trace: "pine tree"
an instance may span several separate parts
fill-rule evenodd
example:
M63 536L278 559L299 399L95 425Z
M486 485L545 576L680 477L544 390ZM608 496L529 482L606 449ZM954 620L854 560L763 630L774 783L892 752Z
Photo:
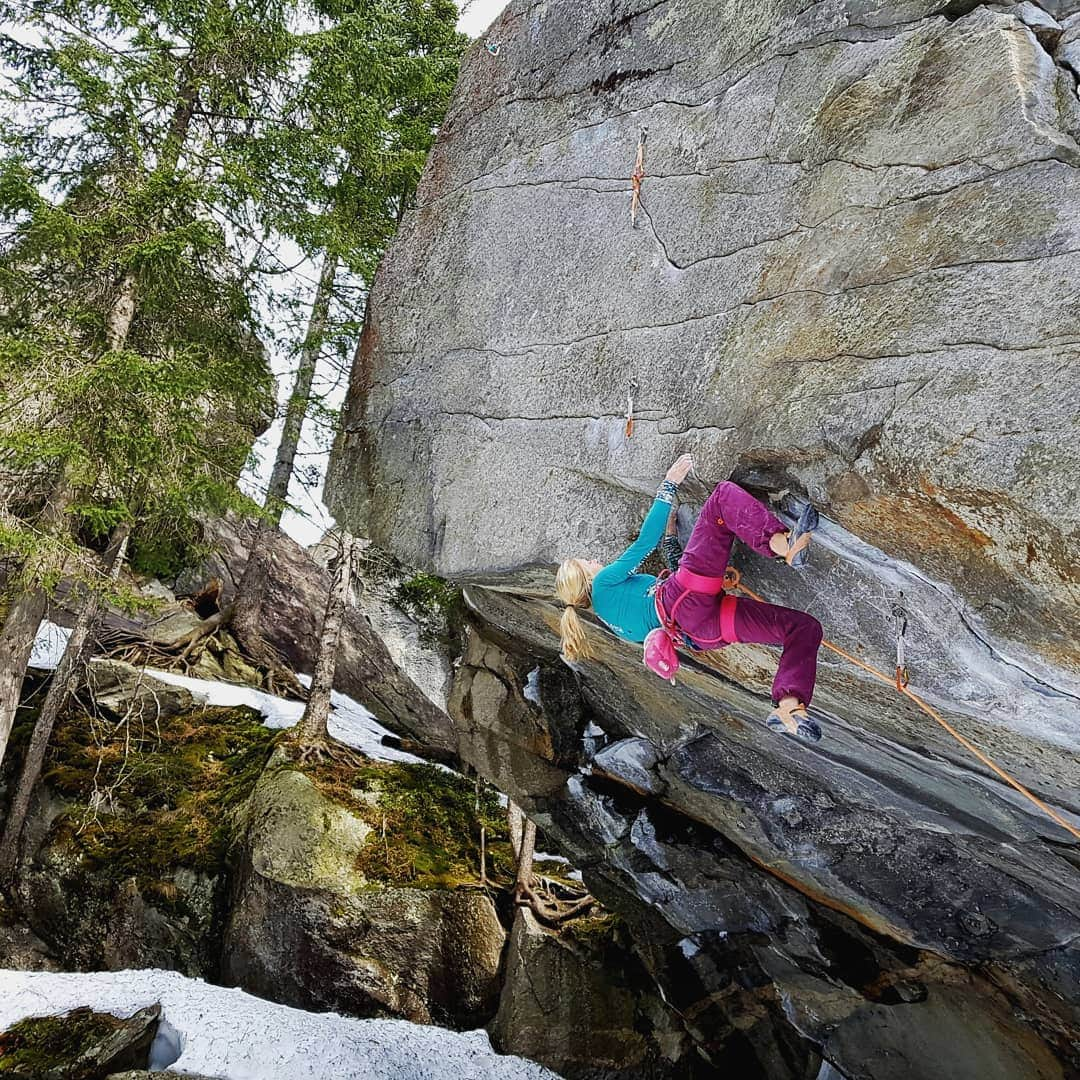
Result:
M11 224L0 245L0 535L10 609L0 634L0 758L4 750L37 623L53 587L62 579L102 588L101 572L81 541L99 542L119 523L130 525L134 556L190 541L196 512L234 500L234 481L269 402L268 373L242 276L222 223L252 200L239 149L258 135L256 118L277 91L290 54L284 7L274 1L238 4L212 0L181 4L160 0L136 8L121 1L74 7L61 0L0 5L0 23L23 25L23 39L3 38L5 126L0 167L0 213Z

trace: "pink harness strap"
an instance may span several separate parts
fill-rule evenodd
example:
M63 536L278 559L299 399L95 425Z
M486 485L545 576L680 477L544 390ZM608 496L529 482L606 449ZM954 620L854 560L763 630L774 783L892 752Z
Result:
M675 573L674 577L684 588L694 592L710 595L717 595L724 590L725 580L723 576L717 577L697 574L680 567Z
M686 590L675 600L670 613L665 612L661 599L661 588L658 586L654 597L658 616L662 625L669 630L681 633L676 620L676 612L682 600L692 592L710 595L717 595L723 592L725 578L695 574L680 567L673 577ZM738 639L735 629L735 612L737 599L734 595L726 594L721 597L720 616L721 637L717 639L693 639L698 645L707 646L737 643Z
M735 629L735 610L738 599L733 595L725 594L721 600L720 619L721 633L725 641L729 643L737 643L738 639Z

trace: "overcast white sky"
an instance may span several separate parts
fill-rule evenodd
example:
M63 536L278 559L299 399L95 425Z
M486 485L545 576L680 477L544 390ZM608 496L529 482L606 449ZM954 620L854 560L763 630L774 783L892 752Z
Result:
M463 13L458 25L462 31L475 37L484 32L505 6L508 0L474 0L464 3L459 0L458 6L466 9Z

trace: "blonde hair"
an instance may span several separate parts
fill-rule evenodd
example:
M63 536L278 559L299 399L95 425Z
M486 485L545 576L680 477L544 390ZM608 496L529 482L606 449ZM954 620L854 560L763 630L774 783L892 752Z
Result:
M592 575L582 567L580 560L573 558L562 561L556 575L556 595L567 606L560 619L560 637L563 656L570 661L591 659L593 655L584 627L575 605L587 606L591 604Z

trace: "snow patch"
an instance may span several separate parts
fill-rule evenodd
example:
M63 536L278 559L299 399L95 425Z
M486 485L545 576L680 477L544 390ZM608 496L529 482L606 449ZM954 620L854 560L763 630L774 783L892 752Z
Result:
M29 663L30 667L39 670L56 670L64 653L72 631L47 620L43 620L40 624L36 635Z
M537 666L529 672L523 690L523 694L526 699L542 708L542 703L539 691L539 680L540 668Z
M0 971L0 1031L29 1016L56 1015L84 1005L124 1017L158 1001L167 1021L168 1051L180 1050L171 1067L179 1072L199 1073L229 1080L323 1080L328 1077L362 1080L558 1080L557 1074L525 1059L495 1054L484 1030L462 1033L395 1020L360 1020L329 1013L311 1013L262 1000L237 989L218 987L171 971L150 970L97 973L68 973Z
M146 673L163 681L185 688L199 701L210 705L232 707L246 705L263 714L265 726L275 729L291 727L298 722L304 711L304 702L283 699L251 687L223 682L204 680L148 668ZM333 691L331 697L331 711L328 723L329 735L373 759L423 765L423 759L383 744L383 736L396 739L395 735L380 724L370 711L346 695ZM300 675L299 680L307 686L310 682L310 676Z

